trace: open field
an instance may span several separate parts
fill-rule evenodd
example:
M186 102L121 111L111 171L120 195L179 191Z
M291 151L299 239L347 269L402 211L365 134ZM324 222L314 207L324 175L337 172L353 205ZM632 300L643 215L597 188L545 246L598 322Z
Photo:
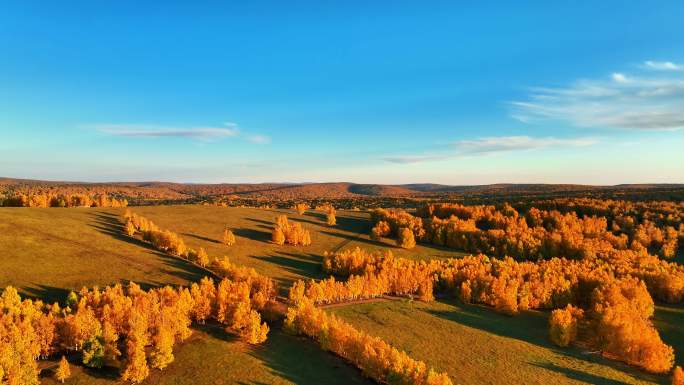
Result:
M548 314L536 311L526 312L514 317L498 314L488 308L451 302L422 303L422 302L399 301L370 303L331 308L330 310L360 329L377 336L421 360L428 362L438 370L448 372L456 384L572 384L587 383L607 385L669 383L669 377L645 374L628 366L576 348L558 348L548 340ZM655 318L657 326L663 331L663 339L678 351L684 349L681 327L674 326L683 320L683 309L659 306ZM679 355L680 365L684 358Z
M24 295L43 299L63 301L70 290L76 290L83 286L105 285L132 280L147 286L170 284L186 285L201 278L204 272L185 262L150 249L147 244L123 235L119 218L124 209L42 209L0 208L0 247L4 252L1 257L0 286L14 285ZM229 255L234 262L254 267L260 272L276 278L284 291L294 279L323 277L320 269L321 253L340 247L384 247L368 239L366 214L355 212L338 212L338 227L328 227L317 214L298 216L290 210L275 210L227 208L208 206L157 206L130 208L135 212L148 217L162 227L180 233L190 247L204 247L211 256ZM266 344L253 348L236 339L227 338L223 331L196 331L192 338L175 349L176 361L162 372L155 371L143 384L234 384L309 383L344 384L369 383L356 369L307 340L283 334L277 326L272 329ZM302 221L312 232L313 245L309 247L278 246L270 243L270 227L274 217L283 212L295 220ZM72 384L110 384L118 382L116 373L86 370L72 364L74 375L68 382ZM394 248L397 254L405 257L418 256L456 256L458 252L420 247L410 251ZM233 228L238 242L230 247L217 243L225 226ZM47 375L43 381L49 384L55 382Z
M174 349L175 362L162 371L152 369L150 376L142 384L176 385L195 384L214 384L218 385L239 384L324 384L340 385L373 384L362 376L359 371L331 354L324 352L317 346L304 339L287 335L279 330L272 330L267 341L263 344L255 347L242 343L238 339L224 333L222 328L205 327L200 330L196 329L192 337ZM100 385L123 384L115 370L88 370L76 365L71 365L73 374L67 383L77 385ZM52 377L52 370L45 370L43 384L61 384Z
M516 317L503 316L485 308L448 302L425 303L402 301L389 301L334 307L330 309L360 329L378 336L441 371L447 371L456 384L579 383L628 384L667 383L666 376L651 375L576 348L558 349L547 338L547 313L526 312ZM63 300L68 292L83 286L104 285L131 280L150 286L169 284L187 284L200 278L204 272L183 261L152 250L145 243L122 235L120 217L124 209L40 209L0 208L0 247L4 251L1 257L0 286L15 285L23 294L50 300ZM463 255L456 251L421 245L410 251L396 248L389 239L380 244L369 239L367 213L338 210L336 227L325 226L323 215L312 211L300 216L290 210L231 208L208 206L147 206L129 208L134 212L149 218L161 227L179 233L191 248L204 247L210 256L228 256L236 263L253 267L261 273L272 277L281 285L281 295L295 279L325 277L320 269L321 255L326 251L358 246L371 249L390 247L396 256L411 258L440 258ZM343 384L368 383L357 370L307 340L286 335L274 326L265 345L252 347L209 327L197 330L191 339L175 348L176 361L163 371L154 370L144 384L318 383ZM273 219L280 214L287 214L291 220L299 221L311 231L312 245L308 247L279 246L269 242ZM665 341L679 353L684 350L684 308L659 306L655 322ZM73 364L74 375L68 382L74 384L110 384L119 382L115 372L87 371ZM234 231L238 243L229 247L218 242L226 225ZM48 376L42 381L51 384L55 381Z
M113 208L41 209L0 208L0 248L5 251L1 257L0 286L15 285L22 294L49 299L63 299L70 290L77 290L83 286L104 285L131 280L144 285L185 284L198 280L204 274L201 270L151 249L144 243L123 235L120 216L124 209ZM311 212L301 217L291 210L275 210L202 206L151 206L130 208L134 212L149 218L163 228L179 233L191 248L204 247L210 257L229 256L233 262L254 267L258 271L274 278L284 290L297 278L321 278L320 262L323 252L343 247L379 248L393 245L392 240L385 240L385 245L369 240L367 215L360 212L338 212L338 226L332 227L325 225L323 215ZM293 220L302 222L311 232L313 244L308 247L280 246L270 243L270 233L274 219L278 214L287 214ZM458 256L460 252L430 247L418 247L409 251L394 247L392 251L398 256L428 258ZM223 229L227 226L233 230L237 239L236 245L228 247L219 242Z

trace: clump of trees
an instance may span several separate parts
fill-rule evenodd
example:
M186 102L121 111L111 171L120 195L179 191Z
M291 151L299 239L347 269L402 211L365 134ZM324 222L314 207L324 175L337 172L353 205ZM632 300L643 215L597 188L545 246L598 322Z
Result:
M336 221L336 210L335 208L332 204L328 203L324 203L326 204L317 205L314 210L321 211L326 214L326 222L328 226L335 226L337 222Z
M293 208L299 215L304 215L305 212L309 209L309 205L305 203L296 203Z
M380 240L384 237L386 237L390 235L391 231L389 224L385 221L378 221L374 226L371 231L371 238L376 241Z
M549 319L549 336L552 342L561 347L566 347L576 340L578 332L578 322L584 318L584 314L583 310L572 306L571 304L568 304L566 308L553 310Z
M276 217L276 222L273 230L272 231L272 242L279 245L287 244L295 246L301 245L302 246L309 246L311 243L311 239L309 231L304 228L299 222L290 222L285 214Z
M216 287L210 278L205 278L198 284L193 284L191 289L166 287L144 291L135 282L124 288L120 284L103 289L82 289L79 293L71 293L64 308L57 303L50 305L28 299L22 299L13 287L7 286L0 297L0 372L5 383L16 385L33 385L39 383L37 359L71 351L81 352L82 364L90 367L115 366L123 358L125 362L121 375L122 379L136 383L141 382L149 375L150 368L163 369L174 361L173 348L177 342L187 339L192 333L190 326L192 322L203 322L210 317L225 325L228 331L239 334L245 342L256 344L265 341L269 327L262 321L251 296L253 282L225 279ZM64 381L70 373L67 361L63 357L57 372L57 380Z
M552 341L565 347L578 339L601 350L607 356L659 373L669 370L673 363L672 348L663 343L650 320L653 313L653 295L662 300L682 301L684 266L660 260L656 257L628 250L604 259L572 260L555 258L536 262L518 262L511 258L497 259L482 255L445 260L416 261L393 257L390 253L367 252L356 249L324 255L323 271L349 277L344 283L331 279L318 282L299 283L289 295L294 303L301 297L306 297L317 303L329 303L370 297L383 294L416 295L423 300L431 300L433 290L455 296L468 303L481 303L491 306L498 312L510 315L529 309L556 309L551 315L549 333Z
M404 352L393 347L382 340L357 330L353 326L326 312L316 307L311 300L303 296L296 304L288 309L287 315L284 325L285 330L292 334L305 335L314 339L324 348L348 360L361 369L364 374L381 383L413 384L422 385L449 385L453 383L446 373L439 373L430 368L423 362L413 359Z
M397 245L402 248L407 249L411 249L415 247L416 243L414 235L412 231L408 228L401 228L398 233L397 240Z
M322 268L325 273L346 277L352 275L363 275L366 271L371 272L375 271L375 265L380 261L385 259L389 260L393 260L393 255L390 249L382 251L368 251L357 246L352 249L345 249L334 253L326 252L323 254Z
M592 334L591 338L593 342L603 350L604 354L643 368L650 372L661 373L667 372L672 368L674 361L674 353L672 348L664 343L650 320L654 311L654 304L643 282L634 278L626 278L601 285L594 290L591 299L592 303L589 312L591 319Z

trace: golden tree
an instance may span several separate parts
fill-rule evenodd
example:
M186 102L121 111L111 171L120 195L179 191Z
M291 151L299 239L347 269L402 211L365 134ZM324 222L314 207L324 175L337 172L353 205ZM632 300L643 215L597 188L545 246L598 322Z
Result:
M283 245L285 242L285 235L282 230L280 226L277 226L273 229L272 234L272 242L278 245Z
M391 231L389 224L385 221L380 221L372 228L371 233L371 238L374 240L380 240L381 238L389 235Z
M135 234L136 230L134 225L132 221L131 220L127 220L125 225L124 227L124 231L128 236L132 236Z
M235 236L231 230L227 228L225 228L223 233L222 240L223 244L230 246L234 245L236 241Z
M162 370L171 363L174 361L173 346L175 341L170 326L163 323L158 326L158 330L153 339L154 347L150 356L150 363L152 367Z
M145 350L148 340L147 332L148 324L145 313L134 308L129 317L128 322L129 328L127 346L128 359L127 365L122 376L122 380L138 383L143 381L149 374L149 370Z
M336 215L334 209L333 211L329 211L326 215L326 221L327 225L332 226L336 225Z
M557 309L552 312L549 321L549 335L552 342L559 346L564 347L568 346L576 339L578 330L578 319L583 318L583 313L581 309L574 308L572 305L567 305L566 309Z
M63 383L71 376L71 372L69 364L64 355L63 355L59 363L59 365L55 373L57 380Z
M684 370L679 366L678 366L674 369L672 377L672 385L684 385Z
M203 267L206 267L209 263L209 259L208 255L205 250L204 250L201 246L197 252L197 263Z
M405 227L399 230L397 240L397 245L405 249L412 249L416 244L415 238L413 232L409 228Z
M309 207L307 204L303 203L298 203L294 205L294 208L299 215L303 215Z

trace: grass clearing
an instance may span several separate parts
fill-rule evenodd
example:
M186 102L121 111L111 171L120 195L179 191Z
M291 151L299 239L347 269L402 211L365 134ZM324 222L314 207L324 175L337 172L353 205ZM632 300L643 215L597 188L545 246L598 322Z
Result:
M559 348L548 341L547 313L535 311L526 312L514 317L497 314L490 309L472 305L463 305L453 302L438 302L428 303L404 301L393 301L361 304L329 309L360 329L377 336L408 352L411 356L429 363L439 371L447 371L456 384L577 384L586 383L607 385L669 383L669 377L646 374L628 366L576 348ZM658 307L657 325L668 322L672 329L669 333L663 332L666 342L675 345L675 350L682 348L681 329L675 326L678 318L681 322L681 308L671 314L667 308Z
M279 330L272 330L266 343L255 347L246 344L226 333L220 328L207 326L195 331L189 339L174 349L175 361L162 371L151 369L150 376L141 384L146 385L156 384L164 385L208 384L217 385L242 384L297 384L368 385L374 383L363 377L359 371L331 354L323 351L316 345L307 340L285 334ZM66 383L73 385L107 385L128 383L120 380L116 369L90 370L79 365L71 364L72 376ZM51 370L44 370L42 384L56 385L61 383L53 378Z

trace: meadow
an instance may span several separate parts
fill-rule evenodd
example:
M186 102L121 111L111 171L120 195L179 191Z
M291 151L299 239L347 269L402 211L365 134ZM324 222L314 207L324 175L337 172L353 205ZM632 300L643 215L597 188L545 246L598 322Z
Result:
M503 316L485 307L440 301L430 303L400 300L331 307L332 311L358 328L381 338L441 371L447 371L456 384L495 383L499 384L542 383L572 384L581 383L622 384L667 383L666 375L651 375L578 348L556 348L548 339L548 312L528 311L516 317ZM22 295L48 300L63 300L69 291L95 285L104 286L119 282L134 281L144 286L185 285L198 280L207 272L182 260L151 249L148 244L122 234L121 208L26 209L22 208L0 208L0 247L3 251L0 286L14 285ZM337 226L326 226L324 214L310 211L300 216L292 210L183 205L131 207L132 211L150 219L161 227L178 233L191 248L204 248L211 257L227 256L235 263L252 267L277 281L283 296L294 280L326 277L320 267L323 252L358 247L369 249L391 248L395 256L416 259L459 257L464 254L455 250L420 244L411 250L398 249L391 240L373 241L368 235L371 224L367 213L355 211L337 211ZM176 347L176 361L163 371L154 371L144 384L181 384L190 382L219 384L240 383L369 383L357 369L305 339L284 334L275 324L265 344L253 348L209 326L196 329L194 336ZM274 219L278 214L287 214L291 220L300 222L311 231L312 245L305 247L281 246L269 242ZM655 322L665 341L679 352L684 350L682 322L684 311L681 307L658 306ZM72 364L74 373L69 384L110 384L119 381L115 371L90 371ZM220 242L222 231L229 227L237 237L236 245L226 246ZM54 382L46 369L44 383Z

